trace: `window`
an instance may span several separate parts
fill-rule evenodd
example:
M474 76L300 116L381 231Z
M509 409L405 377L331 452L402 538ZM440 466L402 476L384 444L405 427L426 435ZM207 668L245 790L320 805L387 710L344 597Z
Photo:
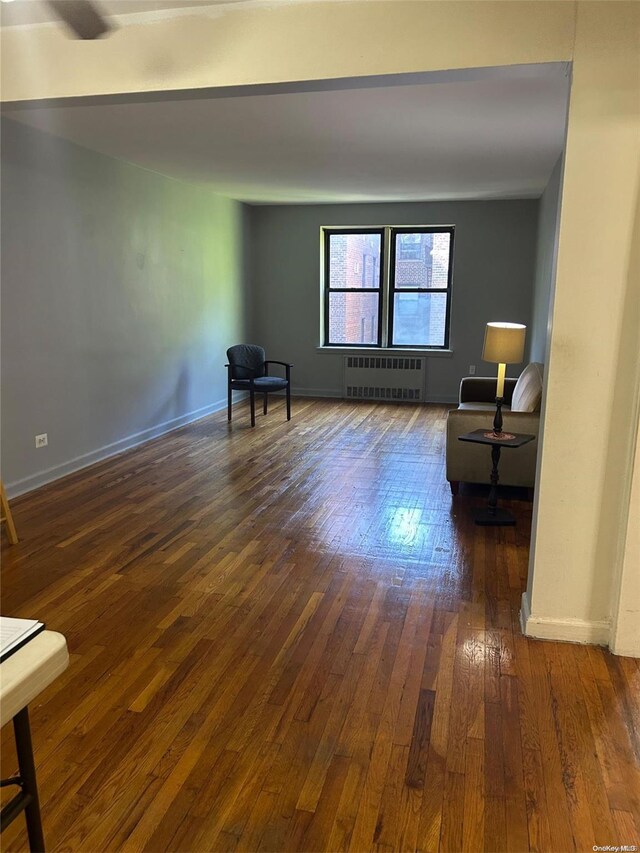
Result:
M381 346L381 323L382 255L384 239L383 229L352 231L325 231L325 265L326 287L325 302L326 342L335 345L352 345Z
M448 348L454 227L386 227L371 229L324 229L324 345L332 346Z

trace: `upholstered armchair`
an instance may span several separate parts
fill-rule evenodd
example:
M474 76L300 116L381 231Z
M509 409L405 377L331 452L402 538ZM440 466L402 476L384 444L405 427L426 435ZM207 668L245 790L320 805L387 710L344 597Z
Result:
M250 400L251 426L255 427L255 393L263 393L263 412L266 416L268 409L268 393L286 390L286 402L287 420L291 420L290 379L291 364L272 360L266 360L265 350L261 346L245 344L231 346L227 351L228 362L227 366L228 384L228 421L232 421L232 390L239 390L248 391ZM285 377L269 375L269 365L279 365L285 368Z
M459 441L458 437L473 430L483 428L491 429L495 411L496 377L466 377L461 380L458 408L449 412L447 420L446 455L446 475L453 495L458 494L459 482L488 483L491 469L491 458L486 446ZM543 365L531 362L518 380L505 378L503 413L503 431L533 434L537 439L517 449L503 452L500 459L499 482L503 485L533 488L535 481L536 461L540 423L540 407L542 392Z

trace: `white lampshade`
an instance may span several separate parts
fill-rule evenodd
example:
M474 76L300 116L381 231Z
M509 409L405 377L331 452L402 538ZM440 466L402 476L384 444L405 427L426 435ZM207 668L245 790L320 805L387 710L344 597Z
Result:
M505 322L491 322L486 325L482 359L486 361L501 364L519 363L523 361L526 330L526 326L521 324Z

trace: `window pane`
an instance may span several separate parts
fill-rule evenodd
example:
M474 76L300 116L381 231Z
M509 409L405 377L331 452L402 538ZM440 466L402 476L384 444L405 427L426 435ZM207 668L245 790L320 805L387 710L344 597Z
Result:
M378 293L333 292L329 296L329 343L336 344L378 344L378 319L379 297Z
M368 233L354 234L338 234L332 233L329 238L329 288L378 288L380 283L380 269L381 235Z
M417 288L444 288L448 287L449 254L451 234L447 232L429 233L417 232L415 233L396 233L395 274L395 287L399 289L406 287Z
M447 293L394 293L393 336L393 344L411 346L429 346L440 347L445 345L445 334Z

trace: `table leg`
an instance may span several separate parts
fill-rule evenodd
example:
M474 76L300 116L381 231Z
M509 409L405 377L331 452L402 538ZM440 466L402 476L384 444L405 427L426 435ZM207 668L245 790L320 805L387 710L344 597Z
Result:
M488 505L487 509L478 513L475 518L475 523L484 526L506 526L515 524L515 519L513 515L506 510L497 507L497 489L499 478L498 468L501 453L501 449L499 445L492 445L491 451L492 463L492 469L490 477L491 486L488 499Z
M501 452L500 446L494 445L491 450L492 465L492 469L490 477L491 486L488 499L488 513L495 516L497 504L497 487L499 479L498 469Z
M30 801L25 809L25 813L30 849L33 853L42 853L44 849L44 842L40 812L29 720L28 710L25 706L13 719L13 722L20 776L22 780L24 793L30 795Z

